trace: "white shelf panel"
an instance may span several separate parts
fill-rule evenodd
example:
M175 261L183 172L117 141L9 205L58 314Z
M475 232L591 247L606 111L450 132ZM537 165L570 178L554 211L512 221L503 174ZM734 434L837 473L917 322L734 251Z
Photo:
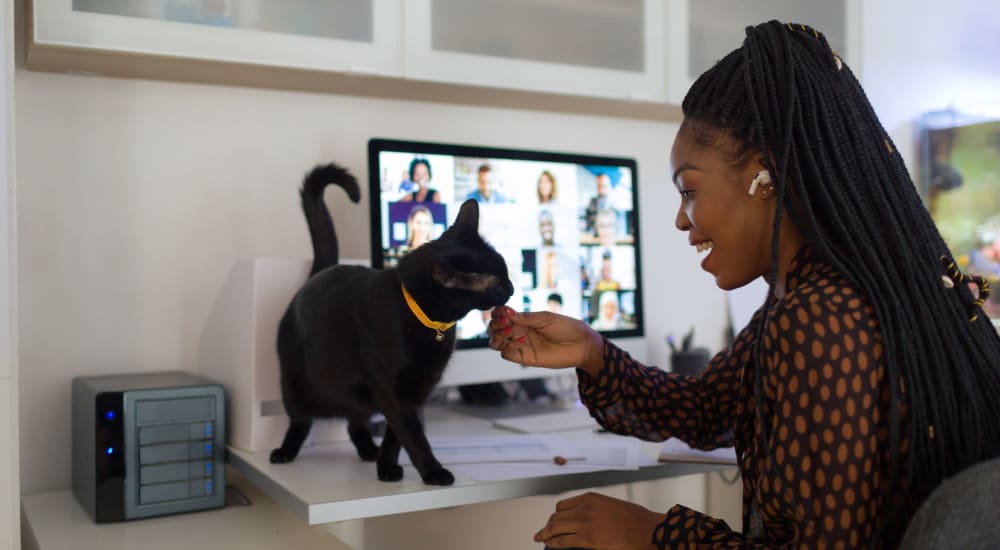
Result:
M179 548L238 548L242 550L271 550L275 548L295 548L299 549L340 548L337 537L322 528L308 526L248 482L231 475L227 481L240 489L252 503L247 506L230 506L220 509L123 522L98 524L92 521L74 497L71 490L23 496L22 503L24 532L22 537L25 549L54 550L71 548L81 550L173 550Z

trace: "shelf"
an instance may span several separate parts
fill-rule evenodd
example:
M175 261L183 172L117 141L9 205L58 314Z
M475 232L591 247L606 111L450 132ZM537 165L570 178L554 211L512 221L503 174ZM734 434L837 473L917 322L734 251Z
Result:
M316 548L329 547L337 542L337 537L321 528L308 526L240 476L230 471L227 480L249 499L250 505L228 505L222 509L197 512L123 522L98 524L92 521L74 497L71 490L22 496L22 519L24 548L45 550L72 548L82 550L170 550L178 548L238 548L242 550L270 550L276 548Z

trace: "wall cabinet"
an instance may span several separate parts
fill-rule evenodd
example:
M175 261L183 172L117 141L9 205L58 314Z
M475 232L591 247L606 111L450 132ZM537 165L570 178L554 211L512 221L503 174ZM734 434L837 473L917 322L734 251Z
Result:
M680 105L685 94L697 77L725 55L743 43L746 27L774 19L784 22L804 23L824 33L832 48L836 49L857 76L861 74L861 0L755 0L751 2L734 2L730 0L670 0L668 50L671 54L668 63L669 101Z
M441 101L455 101L449 91L464 90L456 102L496 104L496 96L482 91L529 92L527 107L551 108L552 98L595 98L604 101L604 115L635 105L677 105L697 75L742 41L744 27L770 18L806 22L823 31L855 69L858 61L860 0L756 0L752 3L722 0L376 0L26 0L30 14L27 65L34 69L173 79L220 81L219 75L238 67L242 75L227 82L418 99L442 97Z
M112 52L150 56L217 61L264 66L325 71L371 73L402 76L400 0L284 0L277 2L266 0L29 0L31 11L28 63L32 67L35 50L69 48L95 53Z
M405 24L405 74L411 78L604 97L662 102L667 100L666 49L667 3L657 0L411 0L406 3Z

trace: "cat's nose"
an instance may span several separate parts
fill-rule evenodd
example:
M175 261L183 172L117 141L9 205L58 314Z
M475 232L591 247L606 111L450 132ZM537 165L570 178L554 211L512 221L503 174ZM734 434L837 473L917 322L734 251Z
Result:
M500 304L506 303L513 294L513 283L508 279L498 284L494 291Z

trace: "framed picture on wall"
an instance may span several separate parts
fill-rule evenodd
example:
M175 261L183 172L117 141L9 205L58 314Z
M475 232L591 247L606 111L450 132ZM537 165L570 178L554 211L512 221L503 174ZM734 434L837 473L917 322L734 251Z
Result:
M975 115L949 110L926 113L920 120L920 186L930 213L963 271L967 273L985 277L995 290L983 308L996 325L1000 328L1000 118Z

